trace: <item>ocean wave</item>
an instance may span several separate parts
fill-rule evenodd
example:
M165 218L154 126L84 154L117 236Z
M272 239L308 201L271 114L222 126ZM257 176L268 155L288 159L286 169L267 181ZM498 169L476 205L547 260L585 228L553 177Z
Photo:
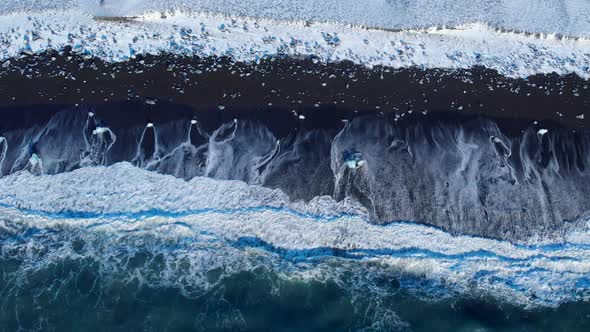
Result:
M464 292L480 292L525 306L552 306L587 298L590 248L590 232L586 227L574 230L561 242L548 241L518 245L503 241L465 236L454 236L437 229L411 223L395 223L387 225L370 224L363 214L329 215L316 215L314 204L292 203L282 199L278 191L231 181L197 178L189 182L139 169L124 162L108 167L88 167L64 174L35 176L22 171L2 179L1 229L4 237L2 253L15 252L14 248L46 237L50 239L54 233L72 232L80 236L106 236L109 241L122 238L132 241L147 236L157 252L165 250L171 254L191 255L192 248L202 248L194 253L207 261L220 259L216 264L233 265L239 271L242 267L237 262L247 251L268 255L275 269L295 269L314 276L317 269L330 273L331 261L349 264L364 264L378 262L396 271L430 280L433 284L427 287L415 286L414 291L435 297L441 295L437 280L445 279L447 296ZM339 211L341 203L327 200L322 203L325 211ZM81 207L98 214L70 213ZM151 206L163 206L161 213L147 212ZM25 188L18 183L28 186L31 198L17 188ZM195 206L210 206L199 210L190 209ZM269 202L280 202L274 207L268 207ZM26 210L32 206L41 211ZM226 258L235 263L223 262ZM37 264L46 264L42 259Z

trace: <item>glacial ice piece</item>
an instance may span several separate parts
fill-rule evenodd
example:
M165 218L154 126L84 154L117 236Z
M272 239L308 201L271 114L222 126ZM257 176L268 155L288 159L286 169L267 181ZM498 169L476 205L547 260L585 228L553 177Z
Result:
M349 150L345 150L343 153L342 158L346 166L351 169L356 169L362 167L366 162L363 158L361 153L355 149L354 148Z
M41 175L44 173L43 168L43 162L41 158L35 153L32 153L31 157L29 159L27 164L24 168L24 170L28 170L31 174L36 175Z
M364 167L366 163L362 156L362 153L354 149L346 149L341 155L340 160L334 160L335 153L333 148L332 153L332 166L339 165L334 171L334 191L333 195L335 199L339 201L343 200L347 197L356 200L366 207L371 215L376 215L376 205L371 194L371 180L368 175L369 175L368 167Z

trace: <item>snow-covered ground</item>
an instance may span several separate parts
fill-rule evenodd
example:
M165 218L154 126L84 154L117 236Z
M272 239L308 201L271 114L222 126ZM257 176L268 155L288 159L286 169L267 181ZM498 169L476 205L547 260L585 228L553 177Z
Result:
M0 4L0 13L23 12L38 12L50 9L59 10L76 8L90 13L118 15L137 15L147 11L180 10L192 12L209 12L232 16L245 16L280 20L322 22L335 22L391 29L424 28L435 26L455 26L472 23L483 23L509 30L515 30L536 33L556 33L573 36L590 36L590 2L586 0L547 0L543 1L517 0L364 0L360 2L356 0L103 0L107 10L98 8L99 0L2 0Z
M318 198L309 203L290 202L282 192L240 182L219 180L198 177L188 182L166 175L157 174L136 168L126 162L107 167L89 167L63 174L35 176L27 172L20 172L0 179L0 227L11 229L11 223L20 222L25 228L50 230L68 227L118 234L150 232L157 237L188 238L192 241L213 243L217 246L250 247L296 265L305 265L335 255L346 261L374 262L431 280L444 280L457 291L468 291L475 281L479 290L525 305L555 305L589 295L575 292L588 288L590 269L590 233L587 229L573 232L562 242L515 244L489 239L451 235L439 230L411 223L395 223L387 225L375 225L368 222L364 211L352 202L337 203L328 197ZM209 255L220 254L213 251Z
M13 13L0 17L0 57L7 67L6 60L22 53L35 53L51 49L60 50L70 45L75 51L110 61L124 61L138 54L169 52L184 55L215 56L229 56L237 61L256 62L262 58L281 55L296 56L315 56L319 61L332 62L347 60L370 67L380 65L399 67L463 69L475 66L485 66L509 77L527 77L534 74L558 73L563 74L575 73L586 79L590 79L590 40L582 38L571 39L548 35L537 36L518 33L497 31L484 24L470 24L451 29L435 29L395 31L370 29L335 23L308 23L301 21L280 21L199 13L169 12L165 15L159 12L146 13L125 21L99 19L78 10L25 13Z

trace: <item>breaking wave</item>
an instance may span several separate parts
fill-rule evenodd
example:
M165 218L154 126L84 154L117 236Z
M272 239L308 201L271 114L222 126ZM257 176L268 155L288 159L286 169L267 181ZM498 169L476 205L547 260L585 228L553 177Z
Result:
M342 265L350 272L373 263L379 266L374 275L365 276L368 280L386 274L399 277L400 287L423 298L442 299L465 293L482 294L526 306L555 306L565 302L587 299L590 247L589 226L571 232L563 242L543 242L518 245L496 240L463 236L453 236L439 230L410 223L379 225L369 223L362 209L352 202L337 203L328 197L318 198L308 203L291 203L280 191L246 185L242 182L195 178L189 182L139 169L125 162L107 167L89 167L63 174L35 176L27 172L19 172L2 180L1 216L2 259L27 259L17 273L30 273L29 269L39 269L60 259L81 257L80 249L100 262L101 269L112 272L125 267L124 260L133 259L134 252L147 247L152 257L159 256L162 269L127 271L129 279L138 278L143 282L176 287L185 291L207 289L207 271L221 269L229 274L254 268L264 259L274 271L300 278L321 275L335 281ZM32 189L30 197L18 189L22 184ZM177 259L187 259L187 266L178 265ZM427 284L414 284L421 277ZM42 190L43 196L33 194Z

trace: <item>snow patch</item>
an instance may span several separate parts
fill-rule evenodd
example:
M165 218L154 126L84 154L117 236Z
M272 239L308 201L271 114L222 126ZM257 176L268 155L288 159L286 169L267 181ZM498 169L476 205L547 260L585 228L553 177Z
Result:
M294 21L276 21L243 17L230 17L201 13L174 12L164 16L159 12L147 13L124 21L108 20L95 20L92 15L72 10L47 13L11 14L0 17L0 39L2 43L0 62L25 53L31 54L51 49L60 50L70 45L76 52L114 62L125 61L139 54L158 54L162 52L191 56L226 56L242 62L257 62L264 58L280 56L313 57L322 62L337 62L347 60L369 67L380 65L401 68L405 67L463 69L479 66L487 67L509 77L524 77L555 72L561 75L575 73L586 79L590 79L590 40L582 38L561 38L555 35L536 36L511 32L500 32L482 24L470 24L451 29L434 29L395 31L369 29L334 23L310 23Z

